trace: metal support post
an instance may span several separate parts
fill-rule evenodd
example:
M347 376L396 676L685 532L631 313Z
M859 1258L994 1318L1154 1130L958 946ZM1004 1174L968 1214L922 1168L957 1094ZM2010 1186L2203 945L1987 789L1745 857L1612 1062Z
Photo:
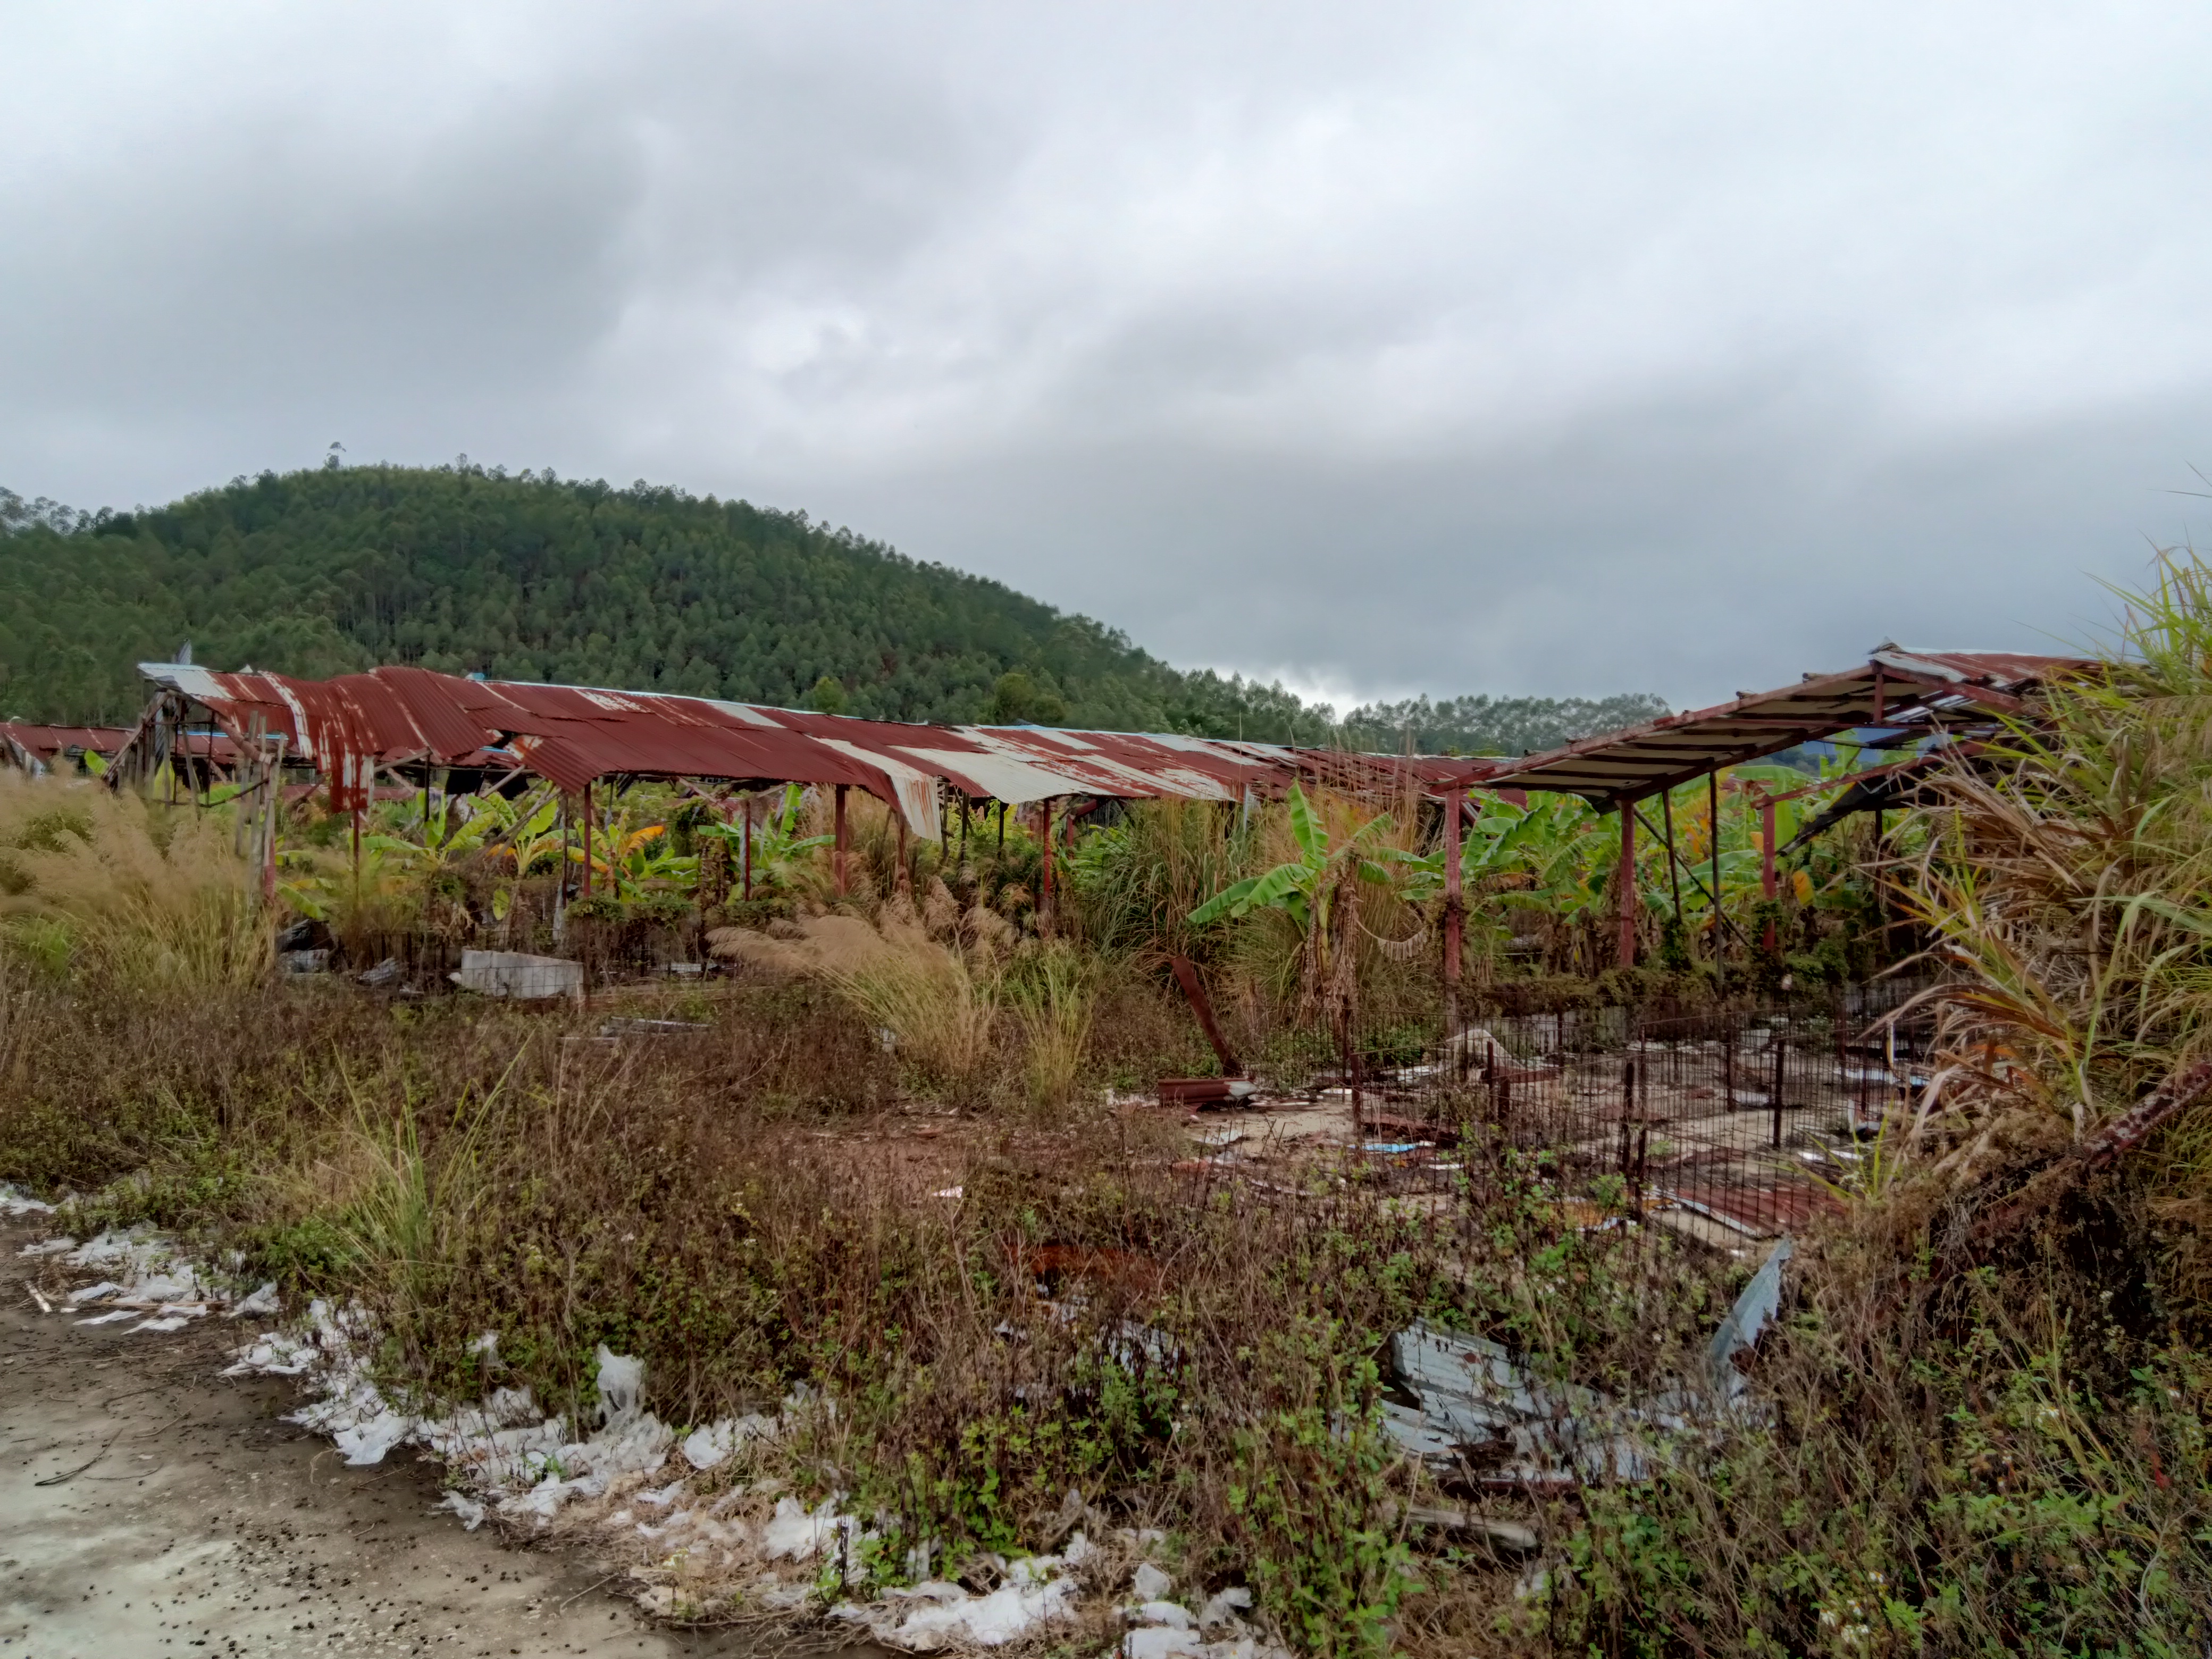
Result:
M1671 799L1672 792L1670 788L1662 793L1664 835L1668 877L1676 927L1680 932L1686 945L1687 931L1683 923L1681 897Z
M1783 1143L1784 1092L1788 1042L1786 1030L1777 1033L1774 1042L1775 1054L1771 1085L1771 1104L1772 1112L1771 1146L1778 1149Z
M1713 945L1715 962L1721 960L1723 916L1721 877L1721 823L1718 774L1716 770L1708 774L1709 796L1709 849L1711 878L1709 893L1714 909Z
M1634 803L1624 798L1618 805L1620 822L1617 901L1619 917L1618 965L1624 969L1635 966L1637 907L1634 860Z
M1776 802L1761 793L1761 880L1763 898L1771 904L1778 896ZM1771 911L1764 932L1764 947L1770 955L1777 950L1777 936L1775 924Z
M1040 803L1038 839L1042 863L1039 912L1040 933L1049 934L1052 927L1054 890L1054 851L1051 837L1052 802L1048 798Z
M1465 905L1462 894L1462 819L1466 797L1456 789L1447 804L1443 845L1445 897L1443 921L1443 971L1446 1038L1450 1038L1461 1030L1460 987Z

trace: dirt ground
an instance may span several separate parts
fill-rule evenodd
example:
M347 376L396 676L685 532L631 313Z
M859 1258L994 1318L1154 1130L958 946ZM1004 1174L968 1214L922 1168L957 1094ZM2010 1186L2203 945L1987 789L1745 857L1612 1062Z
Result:
M376 1468L345 1468L326 1442L277 1419L297 1399L288 1381L218 1377L239 1328L216 1316L167 1335L84 1326L37 1310L25 1289L16 1253L39 1230L0 1223L0 1659L210 1659L298 1654L503 1656L718 1656L761 1653L760 1638L732 1632L684 1632L657 1629L578 1560L512 1547L433 1509L441 1493L435 1468L401 1453Z

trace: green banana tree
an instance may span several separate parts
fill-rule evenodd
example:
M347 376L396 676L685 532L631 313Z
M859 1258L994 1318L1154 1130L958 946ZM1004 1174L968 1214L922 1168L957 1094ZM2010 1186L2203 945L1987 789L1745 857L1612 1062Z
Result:
M750 858L754 884L785 889L796 884L799 866L814 851L832 845L833 836L799 836L797 829L805 791L798 785L787 785L778 810L751 827ZM739 868L741 844L746 834L743 826L714 821L698 825L697 834L724 838L729 842L731 869Z
M1398 884L1393 867L1410 860L1402 850L1377 844L1394 827L1388 813L1372 817L1333 847L1328 830L1299 786L1293 784L1287 800L1290 830L1300 856L1224 888L1189 915L1189 926L1201 927L1268 908L1287 915L1300 932L1302 960L1302 1002L1308 1010L1318 1004L1336 1035L1348 1078L1352 1081L1356 1116L1358 1089L1353 1050L1358 991L1356 934L1361 884L1390 889Z

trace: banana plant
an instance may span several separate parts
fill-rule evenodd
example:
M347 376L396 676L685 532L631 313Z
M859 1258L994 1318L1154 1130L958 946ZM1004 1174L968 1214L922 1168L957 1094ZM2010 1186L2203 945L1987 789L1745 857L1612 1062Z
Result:
M1289 824L1300 856L1223 889L1190 914L1188 924L1198 928L1263 908L1277 908L1289 916L1300 933L1305 1001L1320 1005L1337 1033L1347 1076L1353 1079L1355 1116L1358 1109L1357 1078L1352 1047L1357 1004L1356 933L1361 884L1389 888L1397 884L1393 867L1410 858L1402 850L1377 844L1394 827L1388 813L1372 817L1333 847L1328 830L1299 786L1293 784L1288 797Z
M798 866L809 854L833 844L833 836L802 836L797 832L804 792L799 785L787 785L778 810L751 827L750 855L753 884L781 888L794 885ZM700 824L697 833L722 837L730 842L731 868L739 868L741 843L746 833L744 825L715 822Z
M384 830L362 836L362 848L430 881L483 849L501 826L506 814L488 804L499 797L483 798L442 797L430 813L414 817L420 839Z
M525 878L548 863L557 867L562 860L563 836L559 827L560 802L550 787L534 805L526 807L494 796L486 803L489 810L505 821L485 848L491 859L509 867L512 878L494 892L492 907L495 920L504 922L511 913Z

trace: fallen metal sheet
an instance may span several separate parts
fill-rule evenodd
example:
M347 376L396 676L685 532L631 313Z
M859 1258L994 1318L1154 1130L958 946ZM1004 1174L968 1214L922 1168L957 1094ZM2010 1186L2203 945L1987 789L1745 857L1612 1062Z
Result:
M1783 1269L1794 1253L1791 1241L1785 1237L1778 1243L1717 1328L1706 1352L1707 1381L1730 1401L1739 1396L1748 1384L1734 1364L1736 1356L1755 1345L1779 1309Z
M1705 1352L1702 1376L1636 1407L1587 1387L1541 1380L1501 1344L1418 1322L1391 1339L1391 1363L1399 1379L1421 1403L1418 1412L1386 1401L1380 1419L1384 1430L1408 1454L1439 1468L1468 1461L1492 1483L1540 1486L1574 1480L1641 1481L1671 1453L1666 1443L1735 1413L1749 1385L1734 1362L1756 1343L1779 1309L1784 1267L1793 1252L1787 1238L1779 1242L1717 1327Z

